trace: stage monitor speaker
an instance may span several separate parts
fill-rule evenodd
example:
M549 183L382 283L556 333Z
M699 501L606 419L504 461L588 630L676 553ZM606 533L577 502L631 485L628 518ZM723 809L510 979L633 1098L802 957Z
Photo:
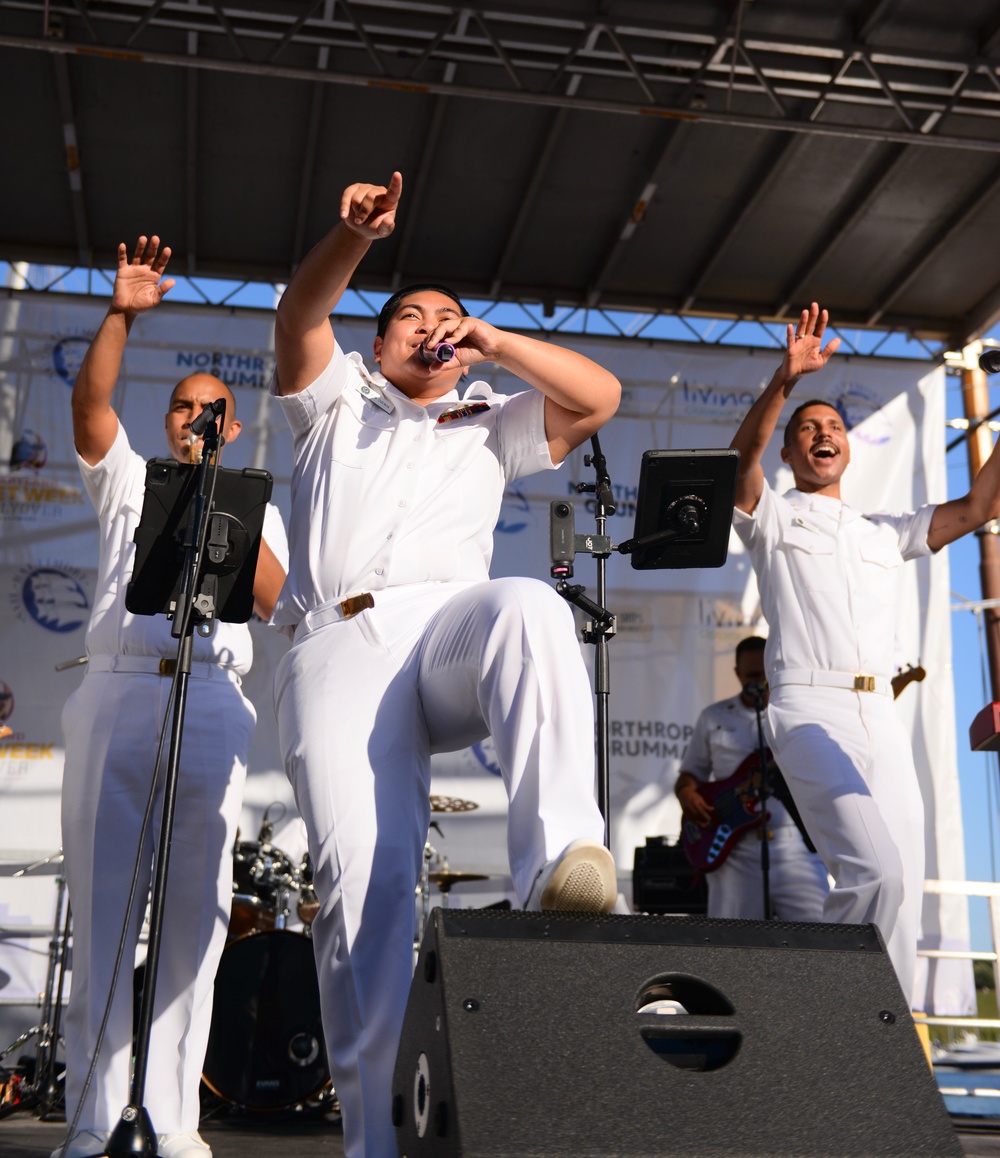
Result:
M632 1158L735 1158L739 1156L961 1156L962 1152L918 1040L907 1006L876 927L659 917L435 909L421 946L394 1071L392 1112L401 1156Z

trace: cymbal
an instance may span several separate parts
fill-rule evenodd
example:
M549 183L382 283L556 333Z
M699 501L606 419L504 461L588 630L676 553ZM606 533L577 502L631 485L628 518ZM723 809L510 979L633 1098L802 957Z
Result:
M429 880L438 886L439 890L443 893L447 893L452 886L459 883L489 879L486 874L473 873L447 869L429 872L428 876Z
M471 811L476 809L480 806L474 802L453 797L438 795L430 795L431 811L437 813L455 813Z

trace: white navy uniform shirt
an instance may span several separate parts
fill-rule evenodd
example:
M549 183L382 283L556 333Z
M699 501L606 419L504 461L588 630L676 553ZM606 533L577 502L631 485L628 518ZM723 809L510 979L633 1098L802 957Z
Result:
M337 344L330 362L318 379L300 393L277 397L294 436L289 574L271 622L280 627L293 628L309 610L331 602L396 585L488 580L495 528L506 483L553 466L545 433L544 394L534 389L508 396L495 395L487 382L472 382L461 399L456 390L425 406L414 402L379 374L367 371L359 353L345 355ZM437 422L451 408L481 401L489 408L451 421Z
M94 606L86 634L87 656L130 655L173 658L177 654L178 641L170 635L171 623L164 615L134 615L125 608L125 589L132 576L135 559L134 534L141 515L145 486L145 459L131 448L124 426L120 422L114 442L104 458L93 467L77 456L83 482L99 520L99 557ZM239 676L249 671L252 661L252 645L248 625L218 621L208 639L196 633L193 638L193 661L213 663L231 669ZM265 514L263 536L283 566L287 564L287 548L284 527L278 510L268 503Z
M770 679L783 670L861 673L889 680L893 674L898 568L905 560L932 553L926 541L935 507L927 504L914 512L895 515L882 512L864 515L835 498L791 490L778 497L766 483L754 514L734 510L734 527L747 549L757 575L762 609L770 628L765 651L765 668Z
M758 749L757 717L755 709L746 705L739 695L708 705L699 715L682 763L683 771L691 773L701 781L723 781L734 772L750 754ZM769 827L778 827L793 822L785 807L775 797L769 797L766 808L770 814Z

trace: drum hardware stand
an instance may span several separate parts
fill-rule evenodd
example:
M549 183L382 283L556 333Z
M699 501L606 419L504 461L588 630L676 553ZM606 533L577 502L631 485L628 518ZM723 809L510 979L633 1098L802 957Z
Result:
M66 895L65 879L61 873L56 876L57 894L55 915L48 953L48 967L40 1022L26 1031L0 1053L0 1062L34 1038L38 1039L33 1073L30 1081L20 1084L17 1100L0 1105L0 1119L22 1110L38 1110L37 1117L44 1122L59 1109L63 1099L63 1089L56 1075L56 1058L60 1037L60 1025L71 922L70 908ZM13 877L18 877L61 856L61 853L18 871Z
M420 879L417 887L421 898L421 913L420 928L415 939L415 944L418 949L429 914L430 904L430 869L433 862L440 863L441 857L431 844L429 839L425 842ZM431 820L428 829L435 829L442 839L444 835L437 821Z
M175 698L164 784L159 846L153 869L149 933L145 976L137 1024L134 1064L128 1102L111 1134L104 1152L107 1158L151 1158L158 1153L153 1123L143 1101L144 1097L153 1015L153 1008L162 934L171 838L174 821L181 745L195 630L208 634L216 617L217 575L202 571L207 548L218 547L219 526L209 541L209 526L226 521L224 517L213 518L212 501L222 439L219 432L219 418L224 419L226 404L221 398L204 410L198 419L210 418L201 430L191 432L203 435L203 457L196 470L177 598L172 608L174 618L171 633L178 641L175 680ZM245 558L236 560L236 570L242 568ZM210 485L208 471L214 468Z

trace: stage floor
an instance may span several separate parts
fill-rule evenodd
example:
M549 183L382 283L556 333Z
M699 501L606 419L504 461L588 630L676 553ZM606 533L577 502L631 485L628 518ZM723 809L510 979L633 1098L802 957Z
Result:
M344 1154L341 1129L337 1120L304 1121L285 1115L257 1116L248 1119L206 1122L202 1128L202 1135L212 1147L215 1158L245 1158L249 1155L266 1154L273 1147L287 1158L339 1158ZM63 1138L63 1125L59 1123L42 1123L25 1113L0 1121L0 1153L5 1158L47 1158ZM981 1132L973 1132L960 1124L956 1127L967 1158L1000 1158L1000 1128L989 1128Z
M246 1158L257 1154L280 1153L286 1158L340 1158L344 1155L343 1136L338 1117L305 1120L283 1113L205 1122L201 1128L202 1137L212 1147L214 1158ZM65 1124L40 1122L28 1113L0 1120L0 1154L5 1158L47 1158L63 1140Z

